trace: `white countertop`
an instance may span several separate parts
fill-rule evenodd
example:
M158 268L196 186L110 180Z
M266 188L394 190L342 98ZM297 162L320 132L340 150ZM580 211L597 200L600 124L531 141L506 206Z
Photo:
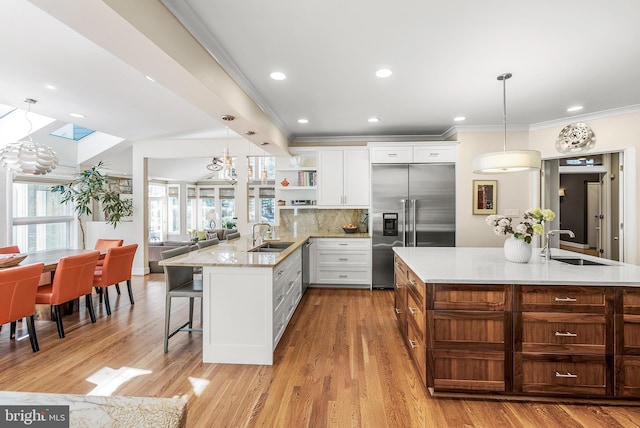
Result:
M552 248L551 256L581 258L608 264L605 266L577 266L553 260L546 261L540 254L540 249L534 249L530 262L524 264L510 262L505 259L503 248L435 247L395 247L394 251L423 282L442 283L503 284L505 283L518 284L600 285L640 286L640 266L628 264Z
M369 234L359 233L350 234L340 233L320 233L299 235L281 234L278 239L264 242L292 242L291 246L278 253L250 252L249 250L256 246L252 244L250 236L245 236L229 241L222 241L218 244L165 260L160 261L158 265L187 266L213 266L236 267L274 267L284 260L293 252L302 245L310 238L369 238Z

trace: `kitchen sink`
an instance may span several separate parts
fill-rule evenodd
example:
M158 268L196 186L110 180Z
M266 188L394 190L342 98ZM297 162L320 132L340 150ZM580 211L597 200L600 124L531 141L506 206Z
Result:
M605 266L608 264L602 263L601 263L590 260L579 258L552 257L551 260L555 260L561 262L574 265L585 266Z
M248 250L248 252L263 252L278 253L283 251L293 244L293 242L268 242L257 247Z

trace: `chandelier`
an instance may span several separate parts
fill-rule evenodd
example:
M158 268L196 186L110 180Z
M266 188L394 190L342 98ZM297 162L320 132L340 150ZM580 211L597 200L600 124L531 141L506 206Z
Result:
M34 142L31 137L33 127L28 115L31 110L31 105L38 101L27 97L24 101L28 104L28 110L25 114L25 118L29 125L29 130L27 135L28 141L26 140L9 143L0 150L0 164L8 170L24 174L43 175L48 173L57 167L59 160L57 154L50 147Z

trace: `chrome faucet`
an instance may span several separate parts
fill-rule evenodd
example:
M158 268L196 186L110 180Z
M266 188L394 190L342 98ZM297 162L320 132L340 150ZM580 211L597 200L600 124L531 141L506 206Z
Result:
M546 260L550 260L551 255L549 246L550 242L550 237L556 235L567 234L572 238L576 237L575 236L574 232L570 230L549 230L546 235L546 241L545 246L541 252L539 256L545 257Z
M269 223L254 223L252 227L252 246L255 246L256 244L255 230L256 226L267 226L270 230L271 226Z

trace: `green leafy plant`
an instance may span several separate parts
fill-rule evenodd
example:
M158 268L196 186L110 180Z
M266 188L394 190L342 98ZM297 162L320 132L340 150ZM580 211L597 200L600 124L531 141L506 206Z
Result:
M116 228L117 224L125 217L132 215L132 199L121 199L118 193L110 190L109 185L108 176L102 173L103 161L96 164L89 169L81 171L71 182L65 185L56 185L51 188L52 192L61 194L61 203L72 203L77 217L79 221L82 235L83 249L85 246L85 232L81 216L92 215L93 203L101 204L105 217L105 222Z

